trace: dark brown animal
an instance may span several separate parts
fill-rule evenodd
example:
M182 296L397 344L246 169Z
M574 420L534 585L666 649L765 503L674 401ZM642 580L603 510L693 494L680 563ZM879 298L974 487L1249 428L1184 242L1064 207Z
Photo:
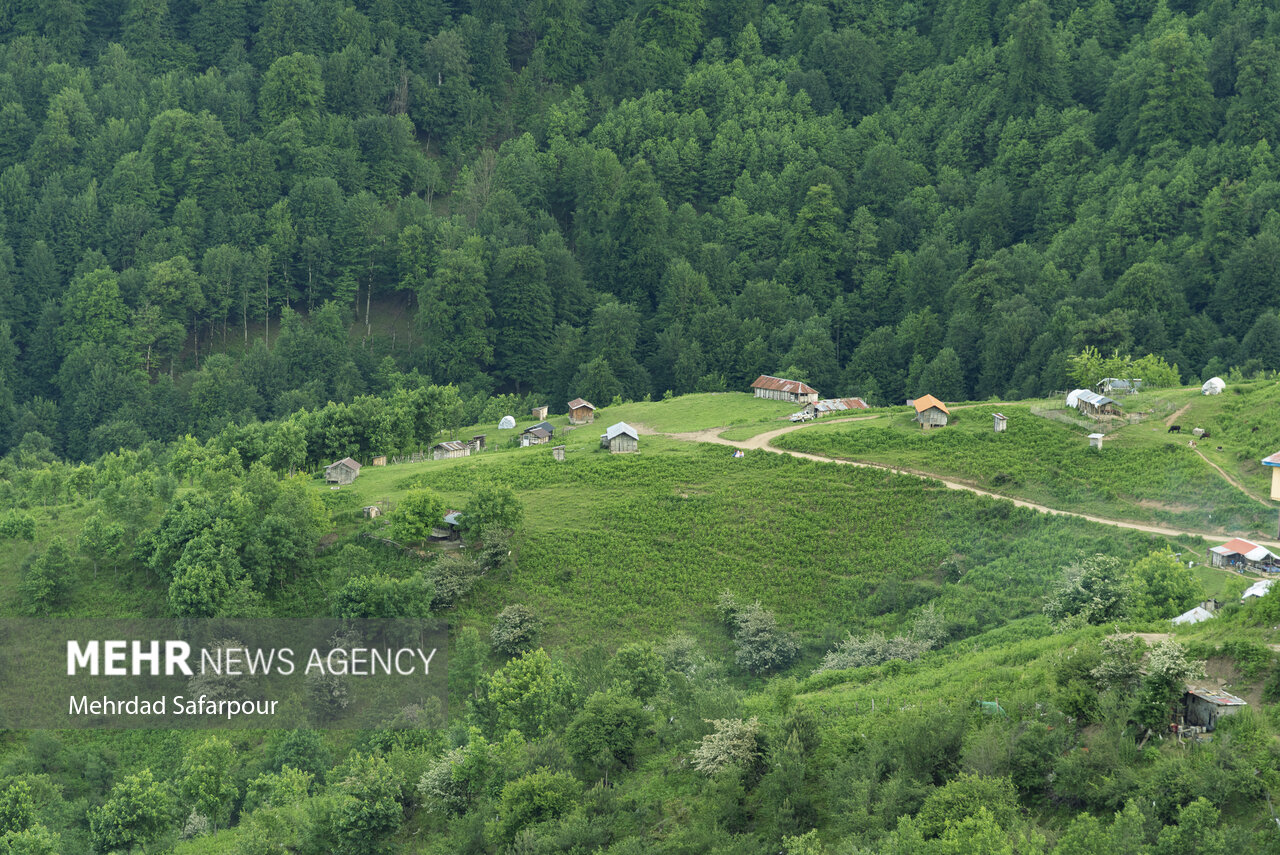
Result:
M1167 433L1181 433L1181 425L1173 425L1168 428Z
M1259 430L1259 426L1253 426L1250 431L1251 433L1255 433Z
M1207 439L1211 438L1211 433L1207 430L1201 435L1201 439Z

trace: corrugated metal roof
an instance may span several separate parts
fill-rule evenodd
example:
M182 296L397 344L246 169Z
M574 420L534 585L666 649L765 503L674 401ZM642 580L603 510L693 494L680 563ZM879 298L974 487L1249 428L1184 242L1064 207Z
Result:
M1172 619L1170 622L1176 625L1189 624L1196 624L1214 618L1214 614L1200 606L1198 606Z
M1280 451L1265 458L1261 461L1263 465L1272 466L1280 466Z
M639 436L635 428L624 422L619 422L607 428L603 436L606 440L611 441L618 436L625 434L633 438L638 440Z
M793 394L817 394L816 390L801 381L790 380L767 375L762 375L751 384L751 388L759 388Z
M1220 555L1240 554L1250 561L1260 561L1268 557L1275 558L1276 556L1266 548L1247 540L1239 538L1235 538L1219 546L1210 549Z
M540 429L550 435L554 432L554 427L549 422L543 421L526 429L524 432L527 433Z
M524 432L536 438L545 439L550 437L552 435L547 431L540 427L534 427Z
M1241 596L1241 601L1253 597L1262 597L1266 595L1274 584L1276 580L1272 579L1264 579L1256 582L1249 587Z
M1222 690L1193 687L1187 687L1187 693L1194 696L1219 706L1243 706L1248 704L1245 700Z
M461 524L461 512L456 510L451 510L446 512L443 518L444 522L452 526Z
M855 409L868 409L867 404L860 398L854 397L848 398L825 399L816 402L812 405L817 412L830 412L845 411Z
M931 395L925 395L914 400L913 405L918 414L930 408L935 407L949 415L949 410L940 400Z
M467 443L460 441L444 441L437 444L435 447L453 451L459 451L467 449L468 447Z
M1068 406L1078 407L1079 402L1082 401L1089 403L1095 406L1102 406L1108 404L1117 404L1113 399L1092 391L1083 389L1077 389L1069 394L1067 400Z
M355 471L357 471L361 468L361 464L349 457L346 457L333 463L326 467L326 471L341 464L344 464Z
M594 405L582 398L576 398L568 403L568 408L571 410L577 409L585 407L593 410L597 408Z

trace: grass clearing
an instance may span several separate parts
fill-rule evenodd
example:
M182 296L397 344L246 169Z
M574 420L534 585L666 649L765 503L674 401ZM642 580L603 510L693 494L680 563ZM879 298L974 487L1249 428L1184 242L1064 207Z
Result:
M948 427L924 432L905 414L882 420L816 426L784 435L773 442L777 447L825 455L894 465L965 480L985 489L1062 509L1127 520L1159 523L1209 531L1266 535L1274 528L1275 512L1230 485L1179 438L1153 431L1151 422L1129 425L1107 436L1102 452L1089 448L1083 429L1033 415L1027 405L993 405L955 411ZM992 413L999 411L1009 416L1008 431L999 435L992 430Z

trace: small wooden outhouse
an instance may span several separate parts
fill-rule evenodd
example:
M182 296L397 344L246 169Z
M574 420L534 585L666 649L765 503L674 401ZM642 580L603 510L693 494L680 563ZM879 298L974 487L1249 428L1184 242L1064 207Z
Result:
M563 462L565 459L565 445L554 446L552 450L554 459L559 462Z
M1007 428L1007 417L1001 413L995 413L993 416L993 430L997 433L1005 432Z
M619 422L609 427L601 437L601 447L607 449L612 453L627 453L638 452L639 435L636 429L624 422Z
M547 419L549 407L544 405L542 406L538 406L531 408L531 414L534 419L541 421Z
M595 405L581 398L576 398L568 403L569 417L570 424L587 424L593 422L594 418Z
M346 457L329 465L325 469L325 479L327 483L343 485L350 484L355 480L359 473L361 465L350 457Z
M1101 450L1103 445L1104 434L1098 433L1092 433L1088 435L1090 448Z

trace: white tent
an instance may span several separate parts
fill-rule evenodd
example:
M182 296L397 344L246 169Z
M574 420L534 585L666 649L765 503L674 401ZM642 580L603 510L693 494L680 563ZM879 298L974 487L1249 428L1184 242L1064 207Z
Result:
M1225 388L1225 382L1219 377L1212 377L1202 385L1202 394L1209 395L1216 395L1221 393Z
M1066 405L1071 408L1078 408L1078 405L1081 395L1088 393L1088 390L1082 389L1075 389L1066 396Z
M1214 618L1214 614L1201 606L1198 606L1172 619L1171 622L1176 625L1185 624L1194 624Z
M498 425L498 429L502 430L513 429L516 427L516 422L513 416L507 415L501 419Z

